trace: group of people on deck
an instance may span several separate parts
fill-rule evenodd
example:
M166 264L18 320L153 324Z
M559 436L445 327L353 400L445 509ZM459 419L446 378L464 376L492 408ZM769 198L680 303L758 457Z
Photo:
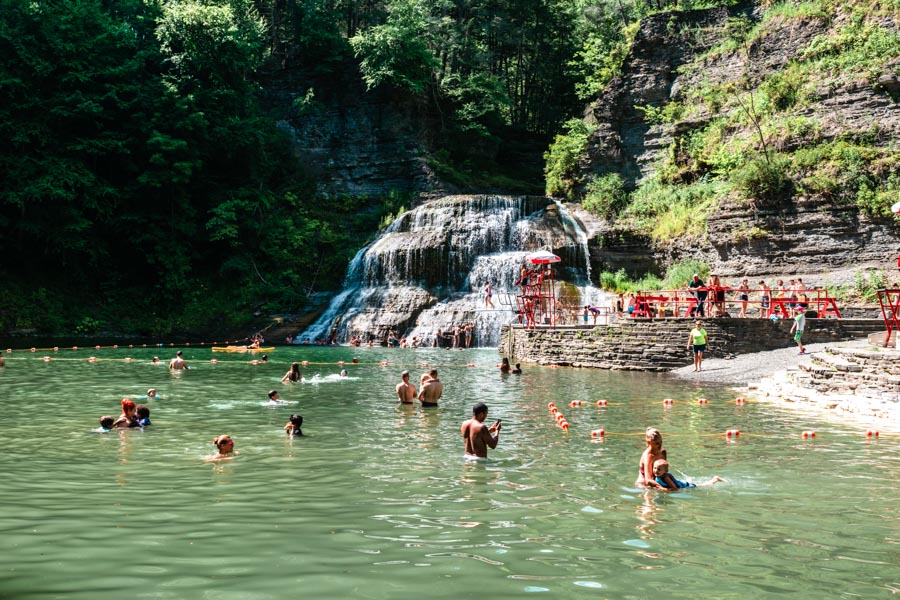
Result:
M748 279L744 279L735 287L725 285L717 274L710 274L708 281L704 281L696 272L686 286L687 297L676 298L678 294L669 299L668 295L656 296L653 291L645 293L652 298L648 301L643 294L618 294L612 307L618 316L653 316L720 317L729 316L725 302L736 302L740 309L737 318L753 317L748 312L749 305L755 296L759 303L759 318L766 318L773 314L779 314L783 318L790 318L796 310L807 310L810 305L808 290L801 277L789 279L787 284L780 278L772 287L764 280L759 281L757 288L751 288ZM685 314L679 314L680 304L686 302ZM727 300L727 294L734 294L733 300Z

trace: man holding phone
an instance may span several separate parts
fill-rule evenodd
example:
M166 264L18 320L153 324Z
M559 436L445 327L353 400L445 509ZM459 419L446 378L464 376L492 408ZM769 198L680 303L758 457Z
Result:
M487 458L488 448L495 449L498 443L501 426L501 420L497 420L490 428L483 423L487 415L488 407L483 403L479 402L473 406L473 417L462 424L461 431L465 444L465 457Z

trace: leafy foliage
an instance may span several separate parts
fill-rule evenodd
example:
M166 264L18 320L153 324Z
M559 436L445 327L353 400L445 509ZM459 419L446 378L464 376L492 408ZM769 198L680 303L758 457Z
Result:
M582 183L583 177L580 173L579 163L586 155L588 140L592 128L579 119L572 119L566 123L567 133L557 135L549 149L544 155L545 161L546 193L551 196L564 196L568 198L573 198L579 185Z

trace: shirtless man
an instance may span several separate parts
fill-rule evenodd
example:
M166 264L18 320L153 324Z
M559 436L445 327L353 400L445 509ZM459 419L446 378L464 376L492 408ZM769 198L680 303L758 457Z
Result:
M175 358L172 359L169 364L169 370L188 370L189 368L186 362L183 358L183 354L182 351L178 351Z
M422 407L437 407L443 390L443 383L439 381L437 369L432 369L429 373L430 379L422 385L418 398L420 400Z
M416 389L414 385L410 383L409 378L410 376L409 371L402 371L401 376L402 382L396 386L396 391L400 404L413 404L416 398Z
M483 424L489 408L483 403L479 402L473 406L473 417L462 424L461 431L465 444L465 456L472 457L487 458L487 448L495 449L499 440L500 420L489 427Z

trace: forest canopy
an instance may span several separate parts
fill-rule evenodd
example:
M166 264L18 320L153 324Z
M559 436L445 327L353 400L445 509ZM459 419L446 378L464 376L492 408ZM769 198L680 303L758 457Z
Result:
M0 331L83 332L110 330L154 334L192 330L214 322L222 328L238 324L254 311L295 311L302 308L310 291L337 288L348 258L373 234L382 218L400 206L395 198L320 197L311 171L293 157L287 140L260 106L268 73L284 68L324 74L356 70L369 89L385 85L432 105L444 132L433 152L464 172L466 149L498 145L513 135L530 135L546 142L614 72L628 25L644 14L667 7L640 0L73 0L3 0L0 17L0 131L6 143L0 150L0 272L6 284L0 292Z

